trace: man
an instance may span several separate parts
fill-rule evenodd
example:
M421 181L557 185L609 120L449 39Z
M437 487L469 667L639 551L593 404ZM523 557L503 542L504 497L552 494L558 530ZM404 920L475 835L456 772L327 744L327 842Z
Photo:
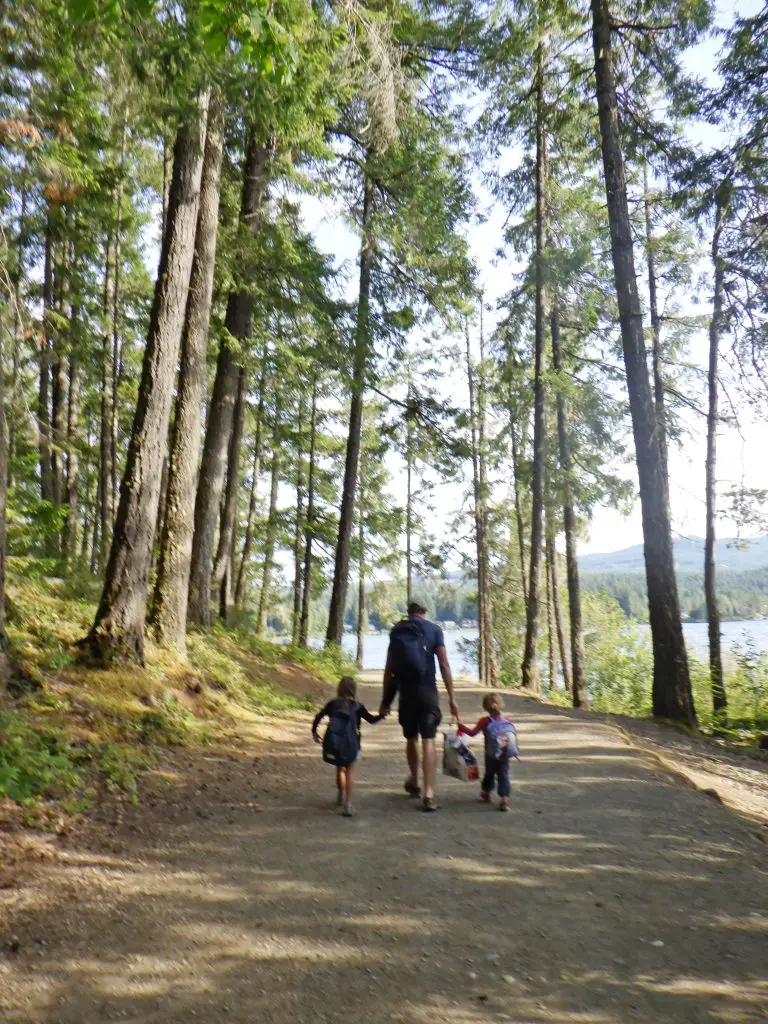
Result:
M448 695L451 715L459 717L442 628L426 619L426 608L414 600L407 607L408 618L397 624L392 630L384 675L384 689L380 713L385 716L389 713L395 694L399 692L399 720L407 745L407 758L410 774L404 786L410 797L423 797L423 811L435 812L436 750L435 739L441 716L436 680L435 657ZM423 793L419 785L419 736L422 742Z

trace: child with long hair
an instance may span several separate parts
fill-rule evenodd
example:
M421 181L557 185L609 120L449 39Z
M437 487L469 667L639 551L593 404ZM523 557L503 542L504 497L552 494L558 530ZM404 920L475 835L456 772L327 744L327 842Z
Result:
M323 745L323 760L336 766L337 805L341 807L343 816L350 817L354 814L353 802L356 764L359 759L361 746L360 725L363 719L372 725L379 722L384 716L370 713L363 704L357 701L357 684L351 676L345 676L339 682L336 697L327 703L315 717L312 727L312 735L315 742ZM317 728L324 717L328 717L329 722L325 735L321 740Z

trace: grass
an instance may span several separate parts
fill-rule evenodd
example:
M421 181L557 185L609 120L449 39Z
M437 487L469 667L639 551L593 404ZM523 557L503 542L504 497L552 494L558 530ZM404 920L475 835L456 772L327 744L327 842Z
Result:
M104 789L138 800L140 775L152 765L158 747L203 745L223 737L234 723L239 708L269 716L288 715L315 705L274 683L275 667L284 670L296 662L320 678L330 681L350 667L334 655L294 650L258 640L242 631L230 631L218 626L208 632L194 632L189 635L187 659L147 642L145 669L124 664L104 671L80 666L74 646L93 622L99 582L89 577L66 581L52 576L53 566L38 559L10 559L8 565L8 633L25 682L12 697L0 698L0 795L26 807L47 799L78 810Z

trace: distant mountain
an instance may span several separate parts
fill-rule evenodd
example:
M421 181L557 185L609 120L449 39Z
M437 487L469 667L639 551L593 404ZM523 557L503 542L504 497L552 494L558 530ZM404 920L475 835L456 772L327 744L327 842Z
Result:
M719 540L717 544L717 556L718 568L724 571L748 571L768 567L768 535L752 539L743 547L737 547L735 538ZM582 574L611 573L644 573L643 545L636 545L615 552L582 556L578 561ZM691 537L675 539L674 546L675 565L678 572L703 572L704 539ZM740 540L739 545L746 544Z

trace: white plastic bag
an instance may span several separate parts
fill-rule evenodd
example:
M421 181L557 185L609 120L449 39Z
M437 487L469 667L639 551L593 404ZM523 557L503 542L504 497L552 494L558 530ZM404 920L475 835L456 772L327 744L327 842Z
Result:
M462 736L453 730L449 729L444 733L443 767L443 774L466 782L476 780L479 776L479 770L475 756Z

